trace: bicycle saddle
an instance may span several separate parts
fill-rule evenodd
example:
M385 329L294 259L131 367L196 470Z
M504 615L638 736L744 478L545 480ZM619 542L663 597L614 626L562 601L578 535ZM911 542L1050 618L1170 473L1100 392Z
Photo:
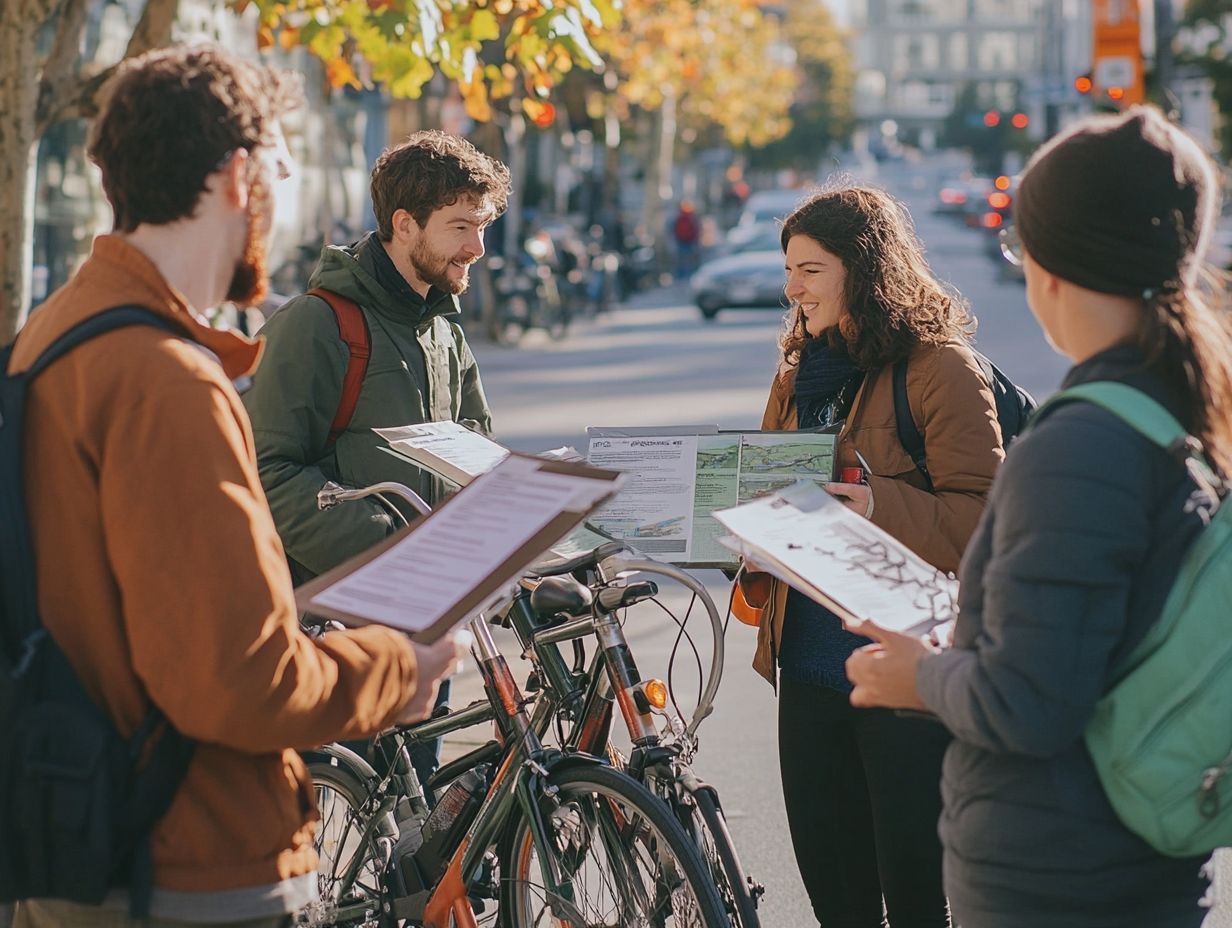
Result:
M550 576L542 579L530 595L530 606L537 616L547 619L562 613L574 615L589 609L592 601L592 594L588 587L569 576Z

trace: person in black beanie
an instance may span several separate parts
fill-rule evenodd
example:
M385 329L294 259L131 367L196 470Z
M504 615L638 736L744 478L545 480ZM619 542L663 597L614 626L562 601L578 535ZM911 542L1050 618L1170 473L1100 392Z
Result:
M847 661L855 705L931 710L955 736L944 761L942 826L947 893L961 928L1196 928L1204 921L1205 859L1165 857L1122 823L1106 797L1083 734L1120 664L1158 618L1186 553L1219 500L1200 490L1181 457L1156 445L1110 412L1087 402L1059 405L1019 438L1004 463L961 570L960 614L950 650L942 650L866 623L862 630L876 641ZM1218 208L1216 168L1195 142L1151 107L1136 107L1120 115L1086 119L1046 145L1031 159L1020 182L1013 231L1002 240L1008 257L1023 264L1029 304L1051 344L1074 362L1062 387L1107 380L1129 385L1164 407L1196 439L1224 483L1232 465L1232 345L1226 312L1207 303L1227 293L1203 287L1202 257Z
M829 491L943 571L956 570L1003 454L994 397L966 339L974 321L961 300L933 277L903 206L878 189L848 185L825 188L796 209L782 225L788 310L779 372L774 380L762 429L828 428L838 431L836 458L841 471L864 471L863 480L829 483ZM940 810L940 764L949 736L935 721L852 709L844 661L867 640L846 630L838 617L803 594L758 572L745 572L741 581L746 601L762 608L754 666L779 690L779 754L785 802L796 859L818 921L825 928L882 928L884 911L892 928L941 928L949 924L936 826ZM930 484L900 442L895 420L894 367L905 358L907 403L924 439Z

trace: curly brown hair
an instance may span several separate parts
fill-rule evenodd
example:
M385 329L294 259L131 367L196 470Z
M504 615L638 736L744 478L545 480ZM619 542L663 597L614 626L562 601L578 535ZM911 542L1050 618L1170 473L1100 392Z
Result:
M836 329L822 334L834 345L844 342L848 354L858 367L868 371L891 364L907 356L916 344L940 345L956 337L967 338L974 333L975 322L960 295L933 277L905 207L882 189L840 183L818 190L788 216L781 230L781 243L784 253L792 236L805 235L842 260L846 273L844 296L846 312ZM798 363L800 352L810 338L798 307L788 310L780 345L786 363Z
M393 215L399 208L408 211L422 229L430 215L440 208L451 205L463 196L472 196L494 207L494 218L505 211L511 189L510 172L505 165L481 152L465 139L437 130L425 130L412 134L400 144L384 151L375 164L371 178L371 196L380 240L389 241L393 238Z
M175 46L146 53L123 62L102 88L100 112L90 130L88 153L101 170L103 190L114 210L114 228L129 233L142 224L162 225L192 216L208 179L234 151L273 143L276 121L303 102L298 76L239 59L214 46Z

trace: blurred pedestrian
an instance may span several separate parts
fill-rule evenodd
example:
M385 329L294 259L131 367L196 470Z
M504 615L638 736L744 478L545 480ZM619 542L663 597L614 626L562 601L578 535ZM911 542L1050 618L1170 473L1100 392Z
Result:
M1185 553L1209 514L1181 457L1155 445L1115 415L1092 404L1072 402L1053 410L1016 443L996 481L988 509L962 567L961 609L950 650L940 651L914 638L867 627L879 643L856 653L848 663L855 705L903 707L934 712L955 735L945 761L945 808L940 830L945 849L946 885L956 919L965 928L1083 928L1090 925L1195 928L1203 922L1201 859L1166 858L1121 824L1102 788L1082 735L1119 662L1135 648L1159 615ZM1202 260L1218 211L1219 187L1215 167L1196 143L1152 108L1134 107L1122 115L1088 118L1046 145L1030 160L1018 187L1014 216L1030 306L1051 345L1074 362L1063 387L1108 380L1130 385L1160 403L1205 447L1207 458L1226 476L1232 463L1232 348L1225 312L1208 307L1198 286ZM1007 235L1007 251L1016 254L1015 235Z
M47 897L19 902L15 922L21 928L146 926L128 914L147 905L154 924L281 926L317 895L314 790L296 749L357 736L427 716L439 678L457 660L453 640L422 648L391 629L375 626L311 639L301 631L283 551L258 479L248 421L235 388L257 365L261 344L205 324L201 312L225 300L252 306L267 288L264 261L280 178L292 169L278 121L299 104L299 89L283 74L205 46L168 48L126 61L106 83L88 146L115 216L115 232L98 237L82 268L33 315L17 339L9 371L23 371L76 325L117 307L140 306L162 323L133 324L95 336L49 366L30 386L24 442L25 495L36 565L39 616L84 688L149 770L177 740L191 760L128 801L134 808L101 808L107 753L94 739L80 756L71 753L95 727L67 713L60 730L39 733L76 764L67 780L48 765L45 745L35 757L2 759L19 770L19 789L6 790L0 801L25 803L1 817L30 829L21 839L6 831L4 854L21 866L85 870L55 875L88 886L90 876L115 887L99 907ZM133 836L136 848L111 848L124 872L88 873L90 863L108 864L97 844L114 816L127 826L146 814L155 821ZM163 787L174 794L164 814L144 807ZM82 846L64 846L76 820L90 823Z
M675 248L676 280L686 279L697 268L700 251L701 223L692 200L685 199L681 201L672 225L672 231Z
M832 186L812 196L786 219L780 236L786 259L789 308L780 364L761 427L768 430L836 429L838 463L850 480L828 484L829 491L943 571L956 571L1003 453L993 394L966 339L974 323L962 301L933 277L903 206L881 190L857 186ZM939 770L949 734L933 721L853 710L843 662L867 640L846 631L838 617L803 594L761 573L747 573L741 579L745 599L762 610L754 667L773 684L778 676L780 762L787 813L798 866L820 925L879 928L885 908L892 928L939 928L948 924L936 823L940 811ZM906 358L906 388L910 412L924 438L928 478L914 465L896 430L893 368Z

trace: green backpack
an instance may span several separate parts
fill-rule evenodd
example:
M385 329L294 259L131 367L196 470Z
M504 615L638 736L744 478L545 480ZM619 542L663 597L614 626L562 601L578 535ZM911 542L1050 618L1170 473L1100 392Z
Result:
M1122 823L1163 854L1175 857L1199 856L1232 844L1232 670L1232 505L1221 505L1186 554L1160 616L1141 643L1114 670L1112 684L1098 704L1084 735L1104 790ZM1187 449L1187 464L1196 481L1214 490L1221 485L1182 426L1160 405L1140 391L1120 383L1094 382L1068 389L1049 399L1040 412L1073 400L1093 403L1114 414L1163 449Z

